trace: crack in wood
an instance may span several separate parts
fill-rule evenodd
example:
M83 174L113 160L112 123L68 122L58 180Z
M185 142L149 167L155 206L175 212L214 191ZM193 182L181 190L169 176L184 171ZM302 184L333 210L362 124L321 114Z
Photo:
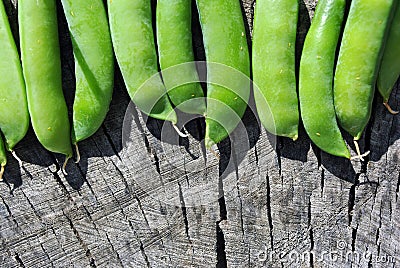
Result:
M223 231L220 227L219 225L221 221L218 221L216 224L216 234L217 240L216 244L217 258L217 262L216 267L219 268L227 268L227 261L225 247L225 240Z
M274 246L273 225L272 215L271 204L271 191L270 180L268 175L266 175L266 199L267 215L269 227L270 244L271 246L272 251L274 250Z
M182 214L185 226L185 232L190 245L191 245L192 251L194 256L194 251L192 243L189 232L189 225L188 221L187 214L186 206L182 190L181 184L179 183L178 182L179 191L179 195L181 207Z
M352 229L352 233L351 248L352 252L355 252L355 245L357 237L358 224L356 227Z
M20 267L25 268L25 266L23 262L18 253L15 252L14 258L17 262Z
M105 234L105 235L108 242L111 246L112 251L115 252L116 256L118 261L122 268L123 267L124 267L122 260L120 257L120 256L118 252L114 247L111 241L110 240L109 236L108 235L106 231Z
M21 188L21 192L26 199L33 212L38 219L41 220L41 217L36 210L34 206L29 198Z
M140 246L139 247L140 253L141 251L142 257L143 257L147 267L149 268L151 267L150 264L148 257L145 251L143 243L140 238L136 231L138 229L134 228L133 224L127 217L123 212L123 214L128 222L129 227L130 227L134 234L136 239Z
M237 158L234 142L231 145L232 151L231 149L232 158L234 166L235 171L236 185L237 196L239 201L240 220L241 226L242 237L244 240L244 228L243 209L243 201L241 196L239 184L240 180L239 172L238 168L239 164Z
M378 257L380 254L381 245L380 236L380 232L382 225L382 203L379 208L379 217L378 228L376 230L375 243L377 246Z
M359 174L356 174L355 181L352 186L351 186L349 191L348 206L348 226L351 226L354 209L355 202L355 198L356 186L358 185L359 181Z
M4 199L0 194L0 198L6 209L9 216L15 224L18 228L19 226L19 225L12 213L10 208L8 204L7 204Z
M396 187L396 195L395 199L397 203L399 195L400 181L400 171L399 173Z
M145 146L149 155L153 154L152 153L152 149L150 146L150 144L144 129L140 120L138 112L136 106L135 107L133 103L130 104L134 107L133 108L128 110L132 112L134 122L138 129L143 139L144 143Z
M282 167L281 150L283 146L282 139L283 138L279 137L280 136L276 137L277 141L277 145L275 149L277 157L278 167L279 173L278 173L281 178L281 182L283 186L284 182L283 181L282 171Z
M310 194L308 205L308 212L307 210L308 218L309 235L310 243L310 250L309 255L310 267L314 268L314 252L313 254L314 248L314 240L313 227L311 223L312 219L311 204L311 196Z
M90 191L94 197L96 201L96 203L98 203L98 199L97 196L94 191L91 184L89 182L86 177L84 172L81 167L79 163L77 163L75 164L81 176L81 178L80 179L86 183ZM80 189L77 190L78 195L80 195L81 197Z
M131 189L123 173L117 165L112 159L111 161L114 167L118 173L124 184L126 189L128 190L129 195L131 195L137 202L142 215L148 228L150 228L150 225L148 220L145 214L141 201L139 197L136 193L139 191L135 189ZM121 210L124 215L124 213L123 208L120 203Z
M140 248L140 252L141 250L142 256L143 256L147 267L150 268L151 268L151 266L147 255L144 248L143 244L139 239Z
M322 199L324 195L324 191L325 177L325 169L323 168L321 168L321 197Z
M218 186L218 190L219 194L218 201L219 206L220 218L221 219L216 222L216 242L217 262L216 267L219 268L226 268L227 266L227 260L225 248L225 239L223 231L220 226L220 222L227 220L227 209L226 205L224 189L223 180L221 174L219 174ZM221 173L221 170L218 172Z
M114 143L113 139L112 139L110 134L109 134L107 129L104 124L104 122L101 127L102 127L103 132L107 140L111 147L113 152L118 158L122 163L122 160L119 154L119 150L118 152L116 145ZM101 153L101 150L100 151Z
M54 265L48 253L45 249L42 243L40 243L40 246L42 250L45 254L52 268L53 266L54 268Z
M81 237L78 231L75 227L73 222L63 211L63 215L65 216L68 221L69 225L78 241L80 245L83 249L87 258L89 259L89 263L90 267L96 267L95 261L92 255L90 250L86 244Z

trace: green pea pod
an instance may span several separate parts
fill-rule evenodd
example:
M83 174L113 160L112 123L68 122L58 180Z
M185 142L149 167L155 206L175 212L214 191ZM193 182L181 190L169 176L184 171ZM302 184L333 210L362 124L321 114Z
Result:
M279 0L275 1L259 0L256 3L254 18L253 45L253 80L255 84L254 96L259 116L261 122L268 131L276 135L288 137L296 140L298 136L298 126L299 120L298 101L296 89L295 56L295 46L299 4L297 0Z
M3 139L0 135L0 181L2 181L2 179L4 172L5 167L7 163L6 151L4 146Z
M157 60L157 56L153 33L151 7L151 1L137 0L108 0L108 12L112 41L116 57L124 79L130 97L140 110L152 117L163 120L167 120L176 123L177 119L176 115L168 98L165 87L158 72Z
M63 9L66 16L72 41L75 63L76 87L75 97L73 107L72 142L74 144L89 137L96 132L104 120L107 113L112 96L114 72L114 61L111 40L105 8L102 0L62 0Z
M396 82L400 75L400 4L398 4L391 24L384 52L377 80L377 87L384 100L384 103L390 111L394 112L387 103L389 99L392 90Z
M195 63L192 42L191 24L192 20L191 7L191 0L157 0L156 23L157 27L157 39L160 65L163 73L163 80L167 88L169 97L174 105L183 112L195 114L205 114L206 106L203 91L200 85ZM186 82L185 84L177 84L176 80ZM165 70L171 67L172 71Z
M0 128L4 135L7 149L11 151L14 147L25 135L29 126L29 118L25 86L22 71L20 58L17 49L10 27L7 15L4 8L3 2L0 2L0 9L0 78Z
M72 154L70 138L70 127L67 108L62 89L60 53L58 34L57 21L56 0L51 0L43 1L21 0L18 3L18 13L20 37L21 53L23 72L25 78L28 104L29 111L33 128L38 139L43 146L50 151L64 154L69 158Z
M352 0L348 17L343 34L334 80L334 103L337 116L339 122L342 127L353 136L355 140L359 140L370 117L377 73L383 50L387 29L391 19L392 12L397 1L393 0Z
M197 0L197 6L200 19L207 62L207 100L206 123L205 144L208 148L226 138L234 129L239 123L246 109L250 91L250 62L241 7L239 0Z
M305 40L300 63L299 78L299 97L300 101L301 115L305 129L310 138L320 149L333 155L350 158L350 153L343 139L339 128L337 124L334 106L332 89L333 85L333 78L336 50L338 42L345 11L346 4L346 0L320 0L317 5L315 14Z

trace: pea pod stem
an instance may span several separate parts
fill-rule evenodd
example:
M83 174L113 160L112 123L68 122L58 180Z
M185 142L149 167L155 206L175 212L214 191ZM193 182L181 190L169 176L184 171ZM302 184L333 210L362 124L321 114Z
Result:
M66 156L63 164L61 170L64 175L68 175L67 170L66 172L66 167L69 160L72 156Z
M366 153L361 154L361 149L360 151L359 145L357 140L352 141L354 142L355 147L357 155L356 156L352 156L350 159L352 160L359 159L362 161L364 161L364 157L369 155L370 153L370 151L364 152Z
M383 102L383 104L386 108L391 114L395 115L399 113L399 111L397 111L393 110L389 104L388 105L388 101L384 101L386 102Z
M75 143L76 156L76 160L73 162L78 163L79 163L81 158L81 157L78 145L79 144Z
M22 166L23 162L22 161L18 156L15 151L11 151L11 153L14 158L18 163L20 167Z
M177 133L180 137L185 138L189 136L189 135L182 132L180 130L176 125L177 124L172 124L173 127Z
M1 182L4 173L5 167L7 163L6 151L4 145L3 139L0 134L0 180Z
M3 179L3 177L5 169L5 165L1 165L0 170L0 181L4 180Z

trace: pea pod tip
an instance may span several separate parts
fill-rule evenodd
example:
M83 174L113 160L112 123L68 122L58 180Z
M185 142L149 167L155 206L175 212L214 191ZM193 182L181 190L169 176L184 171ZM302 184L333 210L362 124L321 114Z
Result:
M205 142L205 146L208 150L209 149L216 143L211 139L206 137L204 141Z

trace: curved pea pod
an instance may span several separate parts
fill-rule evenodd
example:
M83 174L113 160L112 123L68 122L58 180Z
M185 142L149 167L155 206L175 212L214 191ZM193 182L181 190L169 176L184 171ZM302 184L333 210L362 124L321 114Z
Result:
M191 7L191 1L187 0L158 0L156 10L157 40L160 66L162 71L164 83L167 89L170 100L178 109L184 112L194 114L204 114L206 109L206 105L203 91L200 85L193 52L191 25L192 20ZM185 84L178 84L176 88L177 80L176 76L178 76L178 81L185 81ZM171 67L171 71L165 70Z
M53 152L65 154L68 158L72 155L72 151L70 139L70 127L67 108L62 90L61 69L57 21L56 4L55 0L42 1L20 0L18 3L18 13L22 64L26 87L29 112L33 128L38 139L45 148Z
M346 0L320 0L316 8L315 14L305 40L300 63L299 76L299 95L301 115L304 126L307 133L311 139L319 148L328 153L341 157L350 158L350 153L343 139L339 128L337 124L334 106L332 89L333 85L333 78L336 50L338 42L345 11L346 4Z
M73 107L72 134L72 143L74 144L89 137L96 132L104 120L107 113L112 96L114 73L114 62L111 39L109 30L107 17L105 8L102 0L61 0L62 4L67 20L73 47L75 63L76 87L75 97Z
M241 7L239 0L197 0L197 6L199 14L207 62L207 100L206 123L205 144L208 148L226 138L234 129L239 123L247 107L250 91L250 62Z
M298 136L299 113L296 86L295 59L295 46L299 4L297 0L279 0L275 1L259 0L256 3L254 18L253 43L252 57L253 59L253 80L256 86L254 91L254 95L258 114L261 122L266 129L273 134L288 137L296 140Z
M152 117L163 120L167 120L176 123L177 119L175 112L168 98L165 87L158 72L157 60L157 56L153 33L152 22L151 1L137 0L107 0L108 8L109 22L113 46L118 63L126 86L129 94L132 100L140 110Z
M400 4L398 4L391 24L386 43L380 68L378 75L377 82L377 86L378 90L382 96L385 106L393 113L397 113L392 110L388 104L389 97L394 86L400 75Z
M27 101L26 96L25 83L23 77L20 58L17 49L10 27L7 15L4 8L3 1L0 4L0 86L0 128L4 136L7 149L12 151L14 147L25 135L29 126L29 118Z
M377 74L386 36L387 29L391 19L392 12L397 1L389 0L375 1L377 0L352 0L348 17L346 23L340 48L334 80L334 104L338 120L341 126L357 140L359 140L370 118Z

